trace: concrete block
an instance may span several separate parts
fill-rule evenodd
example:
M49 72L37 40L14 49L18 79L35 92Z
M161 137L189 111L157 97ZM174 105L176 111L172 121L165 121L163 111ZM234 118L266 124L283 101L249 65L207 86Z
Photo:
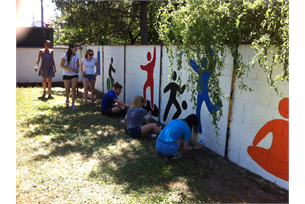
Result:
M238 164L239 162L239 154L237 154L234 152L233 151L229 151L228 153L228 157L230 161L235 162L233 163Z
M253 115L254 111L254 106L255 104L251 102L245 102L245 107L244 112L246 116L246 114L249 115Z
M244 113L240 111L236 110L233 110L232 113L232 119L239 122L242 122L243 120Z
M225 137L221 136L217 137L217 144L223 147L225 147L226 140Z
M255 116L253 116L253 119L252 126L257 128L261 128L269 121L266 119L261 117Z
M232 106L233 110L237 110L241 112L244 112L245 102L241 100L235 100L234 99L233 104Z
M240 147L241 145L235 142L230 140L229 143L228 147L230 151L232 151L237 154L241 153L240 152Z
M260 92L261 88L261 81L247 78L248 79L244 79L244 83L249 86L249 88L253 89L255 93L256 92Z
M263 81L267 81L268 74L267 71L266 73L264 69L260 68L258 68L257 71L257 79Z
M222 146L217 145L217 150L216 151L219 155L224 156L225 154L225 148Z
M254 107L254 115L257 116L262 117L266 117L266 111L267 107L266 106L258 105L260 104L255 104Z
M254 138L253 137L256 133L255 131L257 130L252 126L241 123L239 123L237 132L241 134L246 136L250 137Z
M251 125L253 120L253 115L251 114L244 114L243 117L243 121L242 122L248 125Z
M243 134L239 133L238 133L237 137L238 139L237 143L241 144L242 145L247 147L253 144L253 138Z
M258 71L258 69L252 68L251 64L250 66L250 69L247 73L247 77L250 79L257 79Z
M241 98L242 100L254 103L258 103L259 101L259 92L251 91L252 92L243 90L241 92Z
M280 102L282 98L280 96L276 96L272 95L270 97L270 101L269 106L273 108L278 109L279 102Z
M240 147L239 158L239 162L238 164L244 168L247 168L248 170L249 166L248 165L249 161L249 157L250 157L247 151L247 147L241 145Z

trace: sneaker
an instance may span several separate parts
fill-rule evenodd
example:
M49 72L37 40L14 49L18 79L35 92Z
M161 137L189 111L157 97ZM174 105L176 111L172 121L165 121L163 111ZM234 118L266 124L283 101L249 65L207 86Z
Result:
M94 99L91 99L90 103L94 103Z
M156 134L151 134L151 137L154 138L158 135Z
M66 104L69 105L69 98L66 98Z
M172 156L172 159L178 159L182 157L182 155L178 153L174 153Z
M72 109L74 109L75 111L76 108L74 104L72 104Z
M49 94L48 99L54 99L54 98L51 94L50 96Z
M164 154L157 152L158 154L158 158L165 163L166 161L167 163L167 158Z
M84 104L87 104L87 101L84 101Z

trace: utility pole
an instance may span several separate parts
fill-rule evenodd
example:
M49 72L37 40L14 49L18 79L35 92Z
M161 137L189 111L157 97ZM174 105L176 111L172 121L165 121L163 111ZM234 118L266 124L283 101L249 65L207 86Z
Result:
M41 0L41 27L44 27L43 16L43 0Z

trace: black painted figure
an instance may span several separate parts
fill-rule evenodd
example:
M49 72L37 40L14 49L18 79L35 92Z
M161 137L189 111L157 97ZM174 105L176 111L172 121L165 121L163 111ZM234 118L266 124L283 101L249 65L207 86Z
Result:
M154 109L152 109L150 105L150 101L148 99L146 102L146 105L143 106L144 109L148 111L147 112L151 111L152 113L150 114L156 117L160 116L159 115L159 111L158 107L154 104Z
M165 87L163 92L165 93L169 91L170 91L170 96L168 102L166 106L164 115L163 116L163 121L166 121L171 105L174 104L177 110L172 119L175 119L179 117L181 113L181 108L176 98L178 92L181 94L183 94L185 89L185 85L182 86L182 90L177 83L173 82L171 82ZM182 103L182 106L184 110L187 108L187 104L184 100ZM175 71L174 72L172 78L175 81L177 77L177 75Z
M115 72L117 71L113 68L113 57L111 57L111 62L109 66L109 71L108 72L111 84L110 89L111 90L113 90L114 82L114 78L112 76L112 72L116 73Z

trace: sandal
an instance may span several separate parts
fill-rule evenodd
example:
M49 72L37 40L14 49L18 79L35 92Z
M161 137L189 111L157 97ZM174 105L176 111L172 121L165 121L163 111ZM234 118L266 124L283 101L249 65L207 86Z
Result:
M42 96L43 97L45 98L46 92L44 92Z
M49 94L48 99L54 99L54 98L51 94L50 96Z
M69 98L66 98L66 104L69 105Z
M74 104L72 104L72 109L74 109L75 111L76 108Z

